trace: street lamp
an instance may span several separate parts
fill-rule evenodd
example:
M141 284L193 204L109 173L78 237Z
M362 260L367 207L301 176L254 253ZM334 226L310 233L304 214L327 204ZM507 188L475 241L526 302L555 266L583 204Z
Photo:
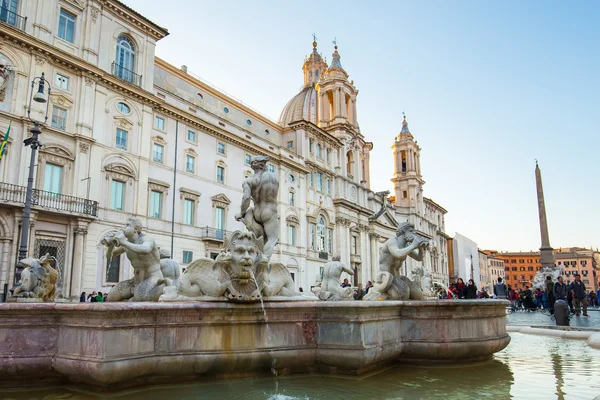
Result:
M30 146L32 150L31 154L26 195L25 206L21 229L21 237L19 249L19 261L27 257L31 206L32 205L34 174L36 151L43 144L38 140L41 133L40 126L42 126L47 122L49 101L51 90L50 86L45 78L45 74L43 72L40 77L36 77L32 80L31 87L31 96L27 111L27 115L33 126L30 130L32 136L24 140L25 146ZM46 103L46 108L43 122L35 119L31 117L31 111L32 101L42 104ZM22 268L18 262L15 277L15 282L19 282ZM37 92L34 91L36 83L38 84Z

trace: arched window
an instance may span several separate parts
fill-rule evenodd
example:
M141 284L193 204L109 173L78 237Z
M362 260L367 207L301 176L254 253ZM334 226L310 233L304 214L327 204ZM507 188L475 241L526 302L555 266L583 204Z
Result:
M320 144L318 143L316 146L316 153L317 157L322 158L322 148Z
M348 175L352 175L353 156L352 151L348 151L346 155L347 161L347 173Z
M318 217L316 230L317 242L317 250L321 252L326 250L325 249L326 237L325 222L325 218L321 215Z
M116 75L120 78L129 82L133 82L135 63L135 47L132 41L127 36L119 36L117 40L115 64L116 64Z

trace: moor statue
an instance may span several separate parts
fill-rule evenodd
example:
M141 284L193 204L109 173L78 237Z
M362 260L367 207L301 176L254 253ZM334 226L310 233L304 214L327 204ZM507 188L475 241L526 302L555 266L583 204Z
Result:
M142 224L139 218L130 218L125 228L115 233L108 233L101 242L107 247L106 256L108 260L125 253L134 270L134 278L120 282L111 289L107 297L110 302L126 300L133 301L157 301L163 291L164 287L170 285L170 280L162 278L159 250L154 240L142 232Z
M171 280L173 286L177 286L178 284L181 273L181 268L178 262L172 259L170 251L167 249L159 249L160 261L160 265L163 278L167 278Z
M33 258L26 258L19 261L20 266L24 267L19 284L12 291L14 297L38 299L45 302L54 301L56 294L56 283L58 279L58 273L56 269L51 266L52 262L56 263L56 259L48 254L39 259Z
M345 272L350 275L354 275L354 271L341 262L339 256L334 256L331 262L329 262L324 266L322 282L320 292L317 293L320 300L334 301L341 300L354 300L352 287L341 288L339 280L342 273Z
M253 232L257 239L263 237L264 243L264 249L263 256L269 260L278 241L278 233L279 229L277 211L277 201L279 185L279 181L277 175L267 170L267 163L271 157L265 156L259 156L252 159L251 164L254 174L245 179L243 183L243 194L240 213L235 216L235 220L242 221L249 231ZM249 206L252 200L253 206Z

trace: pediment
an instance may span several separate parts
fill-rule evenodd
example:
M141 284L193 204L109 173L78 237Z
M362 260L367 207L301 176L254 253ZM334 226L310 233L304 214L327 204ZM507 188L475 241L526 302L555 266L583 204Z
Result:
M114 119L117 125L122 128L126 130L128 130L132 128L133 126L133 122L127 118L122 116L114 116Z
M230 204L231 202L231 201L225 194L221 193L211 197L211 201L212 199L213 203L216 202L226 204Z
M46 145L48 146L45 146L40 149L40 153L44 153L68 159L72 161L74 160L74 156L67 150L60 147L55 146L51 145Z
M162 136L158 135L156 135L151 138L154 142L164 146L164 145L168 144L167 143Z
M62 93L58 92L55 92L50 95L50 99L51 103L55 104L63 108L70 109L71 109L73 105L73 101L66 95Z
M191 148L188 148L184 150L185 153L189 155L191 155L195 157L199 154L195 151L195 150Z
M81 10L82 10L85 8L86 4L84 0L63 0L65 1L69 4L70 4L76 7Z

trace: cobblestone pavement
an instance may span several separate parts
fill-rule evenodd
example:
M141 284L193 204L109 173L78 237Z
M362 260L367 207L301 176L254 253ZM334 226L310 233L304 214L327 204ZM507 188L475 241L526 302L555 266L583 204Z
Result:
M555 321L550 316L542 314L540 311L530 312L524 312L518 311L511 314L507 315L507 325L525 325L529 326L538 325L556 325ZM600 328L600 308L593 308L589 307L588 310L589 317L576 317L573 315L570 320L570 326L576 327Z

